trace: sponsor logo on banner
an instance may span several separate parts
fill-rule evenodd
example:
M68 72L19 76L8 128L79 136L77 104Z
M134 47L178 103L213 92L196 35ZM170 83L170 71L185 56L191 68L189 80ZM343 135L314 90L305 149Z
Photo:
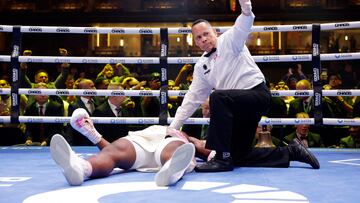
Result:
M337 58L337 59L341 57L340 54L335 54L335 58Z
M5 29L4 30L3 26L0 26L0 31L4 31Z
M319 48L319 44L315 43L313 43L313 50L312 55L315 56L319 56L320 55Z
M86 90L87 91L83 91L83 95L86 96L96 96L97 94L97 92L96 91L92 91Z
M191 58L187 59L182 59L180 57L177 61L178 64L189 63L195 63L194 59Z
M313 72L314 82L316 82L320 80L320 75L319 71L321 71L317 68L313 68Z
M263 61L279 61L280 59L280 57L278 56L264 56L263 59Z
M282 124L282 120L280 119L272 119L270 120L272 125L273 123L274 125L277 124Z
M137 62L139 64L144 64L145 63L146 64L153 63L153 60L151 59L138 59Z
M281 94L277 91L271 91L271 95L274 97L279 97L280 95Z
M161 81L166 81L167 79L167 72L166 68L161 68Z
M268 118L266 118L265 121L266 124L271 124L271 120Z
M356 120L357 119L339 119L338 118L337 123L347 125L353 125L357 123Z
M123 63L121 64L126 63L126 60L124 59L110 59L110 63L112 64L119 63Z
M34 118L29 118L27 119L27 123L43 123L43 119L42 118L38 118L32 117Z
M296 90L295 95L296 96L310 96L310 93L308 92L297 92Z
M95 28L84 28L83 32L86 33L96 33L99 31Z
M191 29L189 28L179 28L178 31L179 34L186 34L191 33Z
M311 58L309 56L303 55L305 56L299 55L294 55L293 57L292 55L292 59L293 61L302 60L308 60Z
M153 96L153 93L150 91L140 91L139 94L139 96Z
M337 93L337 95L346 96L352 96L352 92L350 91L338 90Z
M112 28L111 31L111 33L121 34L125 34L125 32L126 34L125 29L121 28Z
M110 123L113 124L126 124L126 119L122 118L118 118L116 119L110 119Z
M56 93L56 95L69 95L69 91L67 90L58 90L54 93Z
M336 22L335 27L348 27L351 25L348 23L337 23Z
M83 58L82 63L98 63L98 60L96 59L84 59Z
M319 93L315 93L314 104L314 106L320 106L321 104L321 94Z
M42 91L40 90L28 90L28 94L31 95L41 95L42 93Z
M125 96L125 92L123 91L117 90L115 90L111 92L111 96Z
M32 63L42 63L43 61L43 59L29 58L28 57L27 62Z
M139 32L141 34L152 34L153 33L152 29L140 29Z
M183 97L186 95L187 91L181 90L183 91L180 91L178 96Z
M71 120L70 119L64 118L55 118L55 123L67 123Z
M302 26L293 26L292 29L295 30L307 30L308 28L308 26L304 25L300 25Z
M351 58L354 56L351 54L338 54L340 55L336 54L335 57L340 58ZM338 56L337 57L337 55L338 55Z
M263 30L266 31L277 31L278 29L278 27L272 26L270 27L264 27Z
M70 29L65 27L60 27L56 29L56 32L59 33L70 33Z
M29 27L28 31L31 32L42 32L42 28L40 27Z
M221 29L219 28L215 28L216 32L219 33L221 32Z
M11 94L12 100L12 107L18 106L18 94L14 93Z
M70 59L67 59L55 58L55 63L70 63L71 62Z
M161 97L160 98L161 104L166 104L167 103L166 92L161 92Z
M167 45L166 44L162 44L161 47L161 57L166 57L167 55Z
M294 120L295 124L309 124L309 126L312 122L311 119L296 119Z
M12 82L17 82L19 79L19 73L17 69L13 68L12 71Z
M147 118L143 119L138 119L138 123L141 124L155 124L155 119Z
M19 52L20 48L18 45L14 45L13 47L13 51L11 57L18 57L19 56Z

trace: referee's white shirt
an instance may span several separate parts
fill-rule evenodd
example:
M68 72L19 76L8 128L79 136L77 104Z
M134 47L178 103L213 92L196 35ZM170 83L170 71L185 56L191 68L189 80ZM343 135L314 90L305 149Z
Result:
M252 12L250 16L240 15L237 19L233 27L228 30L218 37L216 48L218 49L209 57L205 57L205 52L194 66L193 80L186 95L185 96L181 106L177 110L175 118L169 126L179 130L186 119L190 117L193 113L207 98L210 94L212 90L243 89L250 89L265 81L265 78L258 66L257 66L245 44L252 27L255 17Z

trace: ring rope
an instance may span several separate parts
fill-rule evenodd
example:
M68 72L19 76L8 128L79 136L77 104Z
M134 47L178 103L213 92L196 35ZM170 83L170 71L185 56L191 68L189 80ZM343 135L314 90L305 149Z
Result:
M19 56L19 62L34 63L66 63L89 64L104 64L108 63L113 64L117 63L130 64L159 64L160 62L159 57L72 57L50 56ZM259 55L253 56L254 62L292 62L307 61L311 61L311 54L300 54L296 55ZM346 60L353 60L360 59L360 52L355 52L353 53L341 53L321 54L320 58L323 61ZM199 57L168 57L168 64L193 64L198 61ZM11 56L7 55L0 55L0 62L11 62Z
M69 95L82 96L135 96L151 96L158 97L160 94L160 90L104 90L82 89L39 89L19 88L19 94L32 95L52 95L65 96ZM288 96L303 97L314 96L314 90L271 90L272 97L281 97ZM338 90L322 90L323 96L360 96L360 89L340 89ZM168 90L168 96L175 96L184 97L188 90ZM10 88L0 88L0 95L10 94Z
M159 117L91 117L94 123L99 124L159 124ZM314 118L262 118L259 123L259 125L314 125ZM19 116L19 122L22 123L69 123L71 117L56 117L24 116ZM347 119L339 118L323 118L323 125L346 126L360 126L360 119L355 119L345 118ZM185 124L210 124L210 118L190 118L185 121ZM10 123L10 116L0 116L0 123ZM174 118L168 118L168 123L169 125Z
M21 26L21 33L62 33L85 34L160 34L160 28L144 28L112 27L70 27L48 26ZM297 25L279 25L257 26L253 26L251 32L270 32L311 31L313 26L310 24L299 24ZM322 30L328 30L347 29L360 28L360 21L355 21L351 22L329 23L320 24ZM168 34L187 34L191 33L191 28L187 27L177 27L168 29ZM14 26L0 25L0 32L13 32ZM223 33L231 27L228 26L224 27L215 27L218 33Z
M93 64L104 64L108 63L113 64L117 63L130 64L159 64L160 62L159 57L72 57L50 56L19 56L19 62L36 63L64 63ZM311 54L301 54L297 55L259 55L253 56L254 62L292 62L307 61L311 61ZM354 53L343 53L321 54L320 58L322 61L345 60L351 60L360 59L360 55L359 51ZM168 64L185 64L187 63L192 64L198 61L199 57L168 57ZM4 55L0 55L0 61L6 62L10 62L10 56Z

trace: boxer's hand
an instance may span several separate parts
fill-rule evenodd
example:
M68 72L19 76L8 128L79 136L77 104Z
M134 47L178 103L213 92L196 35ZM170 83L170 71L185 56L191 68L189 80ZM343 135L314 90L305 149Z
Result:
M242 13L245 15L250 15L252 9L251 2L250 0L239 0L240 5L242 10Z

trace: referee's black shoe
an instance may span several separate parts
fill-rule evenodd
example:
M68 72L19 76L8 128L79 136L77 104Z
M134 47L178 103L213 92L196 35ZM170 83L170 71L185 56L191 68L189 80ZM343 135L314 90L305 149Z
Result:
M195 171L198 172L219 172L232 171L234 168L232 160L232 158L230 157L222 159L220 159L215 156L214 158L213 158L209 161L202 164L198 164L195 168Z
M295 138L294 140L289 143L288 148L290 156L290 161L297 161L309 164L315 169L319 169L320 167L320 165L316 157L303 145L299 139Z

